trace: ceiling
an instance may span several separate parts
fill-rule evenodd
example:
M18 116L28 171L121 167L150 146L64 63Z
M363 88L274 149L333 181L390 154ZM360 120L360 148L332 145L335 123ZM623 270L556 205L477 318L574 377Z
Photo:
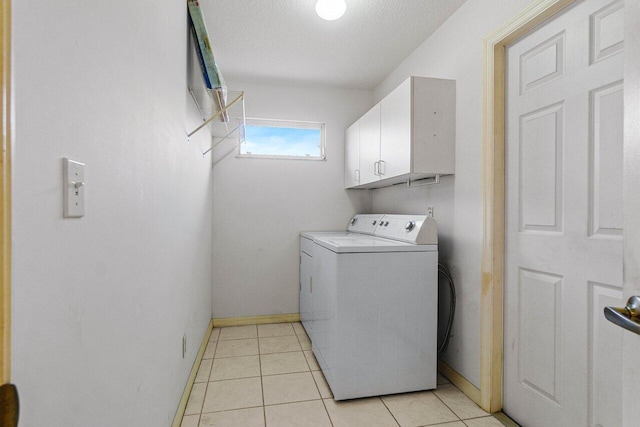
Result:
M347 11L343 17L335 21L325 21L315 14L315 0L200 0L217 63L225 79L280 82L328 86L373 89L462 5L465 0L347 0Z

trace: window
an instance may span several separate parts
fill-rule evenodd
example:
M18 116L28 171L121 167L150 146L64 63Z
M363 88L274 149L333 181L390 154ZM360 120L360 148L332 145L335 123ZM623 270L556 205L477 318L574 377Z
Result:
M325 123L268 120L258 119L246 119L244 136L245 140L239 147L239 157L275 158L280 159L298 159L325 160Z

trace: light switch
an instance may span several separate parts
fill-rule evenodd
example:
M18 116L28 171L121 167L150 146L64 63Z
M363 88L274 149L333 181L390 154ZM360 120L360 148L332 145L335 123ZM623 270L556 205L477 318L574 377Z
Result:
M63 216L70 218L78 218L84 216L85 202L85 174L84 172L85 164L65 158L63 159L64 169L64 209Z

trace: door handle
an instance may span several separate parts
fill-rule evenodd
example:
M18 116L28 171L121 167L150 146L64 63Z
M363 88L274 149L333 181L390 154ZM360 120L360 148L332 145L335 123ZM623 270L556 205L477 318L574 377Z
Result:
M379 169L378 165L380 163L377 161L375 162L374 163L374 175L379 176Z
M385 174L385 170L384 165L385 165L385 161L381 160L378 163L378 172L380 176L384 175Z
M633 296L628 299L626 307L622 308L618 307L610 307L608 306L604 308L604 314L606 319L621 327L637 334L640 334L640 296Z

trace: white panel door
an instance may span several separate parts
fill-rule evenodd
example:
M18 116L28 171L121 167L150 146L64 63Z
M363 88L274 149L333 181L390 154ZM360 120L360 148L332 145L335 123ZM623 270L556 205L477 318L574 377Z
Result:
M605 320L602 314L604 306L621 304L622 298L622 233L623 99L623 0L585 0L511 45L507 51L506 230L504 350L504 411L524 426L621 426L621 396L622 330Z
M360 122L358 121L348 128L345 132L345 188L348 188L359 185L360 181L359 156Z
M377 170L377 163L380 159L380 104L378 103L359 120L360 126L360 184L364 184L380 180Z
M412 106L412 79L407 79L381 101L381 136L380 155L381 161L380 170L382 178L403 175L411 172L411 145L412 139L411 128Z
M640 1L628 1L625 5L625 32L626 36L625 55L625 116L624 169L624 225L625 229L624 250L624 300L633 295L640 295L640 225L640 154L640 38ZM623 374L622 378L623 398L623 426L640 426L638 388L640 376L640 336L628 331L623 331Z

